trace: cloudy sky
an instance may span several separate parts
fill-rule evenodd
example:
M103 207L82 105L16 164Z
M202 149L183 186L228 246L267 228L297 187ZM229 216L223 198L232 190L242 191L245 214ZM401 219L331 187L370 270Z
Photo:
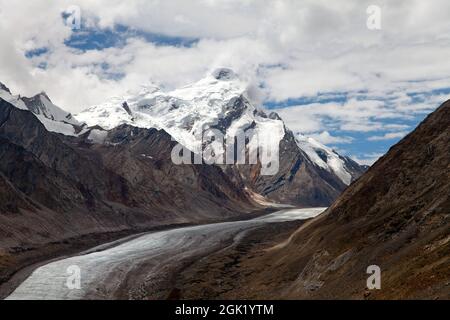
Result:
M169 89L188 84L201 78L213 68L223 66L232 68L248 80L255 102L269 109L276 109L292 130L310 135L339 151L369 164L410 131L429 113L450 96L450 0L428 0L365 1L357 0L328 1L316 0L126 0L14 1L0 0L0 80L17 93L29 95L45 90L56 104L73 113L151 81ZM381 30L370 30L367 26L367 9L371 4L381 8ZM79 26L72 18L79 9L81 21Z

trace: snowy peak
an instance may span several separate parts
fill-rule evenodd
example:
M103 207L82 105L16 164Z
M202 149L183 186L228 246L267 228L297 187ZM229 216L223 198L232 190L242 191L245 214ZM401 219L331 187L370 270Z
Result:
M24 97L21 99L29 110L35 114L37 118L41 121L48 131L54 132L71 136L76 136L82 124L69 113L54 105L45 92L42 92L30 98Z
M33 113L40 121L44 125L48 131L75 136L79 130L82 124L75 119L72 115L53 104L48 96L44 91L32 97L31 98L12 95L10 90L5 85L1 84L0 91L0 98L10 103L16 107L23 110L27 110Z
M122 96L114 97L102 104L91 106L79 114L74 116L53 104L49 97L43 92L30 98L11 95L9 89L3 85L0 96L17 107L32 111L49 131L75 136L85 133L90 128L98 126L91 140L100 144L105 130L109 130L125 124L141 128L153 128L165 130L177 141L194 152L201 153L207 146L202 139L205 132L208 128L220 130L226 139L234 137L240 132L252 129L257 143L280 143L285 137L287 130L282 119L274 111L267 115L264 111L253 105L247 95L248 83L239 77L233 70L226 68L218 68L206 75L203 79L181 88L170 91L164 91L154 85L143 86ZM294 153L301 150L312 164L337 176L344 184L349 185L361 172L361 167L350 159L341 156L334 151L311 138L299 135L291 148Z
M0 83L0 99L2 99L6 101L14 106L19 109L25 110L29 110L28 109L24 103L19 95L13 95L9 89L9 88L4 85L5 84Z
M24 97L22 99L29 110L35 114L42 116L50 120L64 122L77 125L80 124L72 116L71 114L63 110L57 106L52 103L50 99L44 91L30 98Z
M299 133L296 138L298 147L306 153L308 157L315 165L335 174L347 185L351 183L354 177L354 175L352 171L354 166L353 160L346 157L343 157L330 148L320 143L316 140L310 137L307 137Z
M165 92L154 86L144 86L135 92L131 92L124 96L115 97L103 104L90 107L79 114L75 116L80 122L85 122L90 127L97 125L107 130L126 124L138 127L162 129L169 133L173 138L186 147L195 152L201 152L206 147L201 138L207 128L217 129L223 133L225 138L234 137L239 132L245 131L251 128L260 141L281 142L287 132L283 120L274 111L268 115L262 110L253 105L247 95L248 83L239 77L233 70L226 68L218 68L213 71L197 82L175 90ZM300 135L297 139L295 148L302 150L311 163L337 176L344 184L349 185L354 178L359 175L359 165L341 156L331 149L310 138Z
M246 97L247 83L243 81L230 69L220 68L209 74L204 78L190 85L171 91L165 92L154 86L141 87L138 91L131 92L124 96L114 97L105 103L90 107L74 117L80 121L92 126L98 125L105 129L111 129L123 124L129 124L137 127L163 129L170 134L178 141L192 150L198 150L201 146L201 137L204 130L209 127L222 127L223 134L233 121L224 121L225 118L235 120L245 113L244 109L248 109L250 116L255 110ZM244 103L235 103L240 100Z
M237 76L234 71L228 68L218 68L213 71L212 74L213 77L218 80L227 81L232 80L237 78Z
M0 91L5 91L10 94L11 94L11 92L9 88L4 85L4 84L0 82Z
M220 68L209 73L202 79L189 85L173 90L163 90L153 85L142 86L136 90L111 98L103 103L89 107L74 117L55 105L44 92L29 98L14 96L8 90L0 90L0 96L17 107L33 112L47 130L69 136L74 136L86 141L97 144L104 144L109 131L123 125L128 125L138 128L163 130L181 145L198 154L203 154L203 160L214 162L213 156L226 159L227 144L245 132L245 143L252 148L258 148L259 160L264 153L261 149L279 146L278 161L268 163L275 169L268 174L261 162L257 166L251 165L224 166L225 173L233 178L243 182L252 190L275 201L282 203L293 203L304 206L328 205L337 197L340 192L364 171L358 164L310 138L301 135L296 138L276 112L267 112L253 104L248 94L248 83L231 69ZM214 139L203 135L214 133ZM222 137L216 137L217 130L221 132ZM216 138L225 138L222 142ZM277 155L270 150L270 154Z

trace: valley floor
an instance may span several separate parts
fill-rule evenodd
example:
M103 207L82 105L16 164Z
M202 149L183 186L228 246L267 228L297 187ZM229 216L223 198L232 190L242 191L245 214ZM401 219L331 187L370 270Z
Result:
M8 298L13 299L154 299L181 298L231 298L235 295L242 297L257 294L245 284L246 278L257 272L257 268L246 273L240 273L239 266L250 263L260 255L264 247L275 243L286 237L307 219L321 213L325 208L314 209L296 209L282 210L266 216L250 220L187 227L145 234L125 242L95 248L76 256L52 262L36 269ZM68 276L67 271L70 266L77 266L81 272L81 289L67 289L66 282Z
M71 238L66 238L40 245L25 245L14 248L6 249L0 249L0 299L3 299L10 295L23 281L29 277L34 270L53 261L59 260L73 256L96 246L116 241L125 241L136 237L144 233L154 232L190 226L191 224L186 223L184 224L166 224L149 227L145 229L130 229L86 234ZM269 214L279 209L273 207L254 211L247 214L240 215L240 220L246 220ZM231 218L224 221L235 221L237 218ZM212 222L203 222L207 224Z
M282 222L265 225L247 232L240 241L193 263L180 272L174 279L170 288L165 293L169 299L216 299L220 300L247 299L280 299L280 288L286 287L286 282L280 281L281 277L274 281L269 278L263 278L267 276L267 268L271 266L271 261L267 258L267 254L274 246L287 240L305 221L296 221Z

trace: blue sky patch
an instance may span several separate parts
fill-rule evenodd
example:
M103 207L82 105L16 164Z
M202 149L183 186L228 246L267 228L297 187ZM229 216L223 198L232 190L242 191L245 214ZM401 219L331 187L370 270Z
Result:
M126 43L128 39L135 38L139 38L159 46L179 46L188 47L192 46L198 42L198 39L168 36L166 35L146 32L134 29L121 25L117 25L113 28L100 29L98 28L83 28L79 30L75 30L71 37L65 41L65 45L74 48L84 51L91 50L101 50L113 47L123 47Z
M42 47L43 48L39 48L31 50L25 52L25 57L29 59L34 58L32 57L37 57L47 53L48 52L48 48Z
M401 140L406 134L410 132L425 118L429 111L425 112L418 111L407 116L399 114L399 118L382 118L368 117L369 122L382 124L383 128L366 132L361 131L339 130L339 121L327 115L319 116L323 126L319 132L328 131L331 136L343 138L343 142L337 143L327 143L328 146L343 154L355 157L359 159L366 159L375 158L387 152L389 148ZM321 104L332 103L338 105L343 105L351 98L361 101L374 100L381 101L385 106L395 108L396 96L389 96L384 98L371 96L365 91L361 91L356 93L342 92L323 93L312 97L300 97L279 102L271 101L265 103L265 107L269 109L280 109L298 106L298 112L301 113L302 107L317 103ZM450 88L443 88L426 92L412 93L409 95L411 99L410 104L420 103L428 97L435 95L450 93Z
M296 106L307 105L315 103L319 103L323 104L328 103L343 103L347 102L349 98L347 92L334 92L330 93L320 93L315 96L310 96L295 98L288 99L280 102L274 101L268 101L263 105L268 109L275 109L284 108L292 106Z

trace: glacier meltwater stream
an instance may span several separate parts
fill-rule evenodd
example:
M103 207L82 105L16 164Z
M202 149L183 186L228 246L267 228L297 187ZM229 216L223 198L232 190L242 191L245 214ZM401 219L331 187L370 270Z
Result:
M250 220L219 223L181 228L144 234L126 241L120 241L107 245L100 246L84 252L79 255L49 263L36 269L7 299L104 299L113 298L115 293L125 284L137 279L129 279L129 275L139 268L146 273L140 272L140 276L136 283L144 282L148 285L160 281L172 270L174 265L179 265L188 260L197 257L203 257L220 250L226 241L237 241L246 231L268 223L308 219L316 216L325 210L325 208L309 208L307 209L286 209L261 217ZM75 288L70 285L71 273L74 269L79 271L80 286Z

